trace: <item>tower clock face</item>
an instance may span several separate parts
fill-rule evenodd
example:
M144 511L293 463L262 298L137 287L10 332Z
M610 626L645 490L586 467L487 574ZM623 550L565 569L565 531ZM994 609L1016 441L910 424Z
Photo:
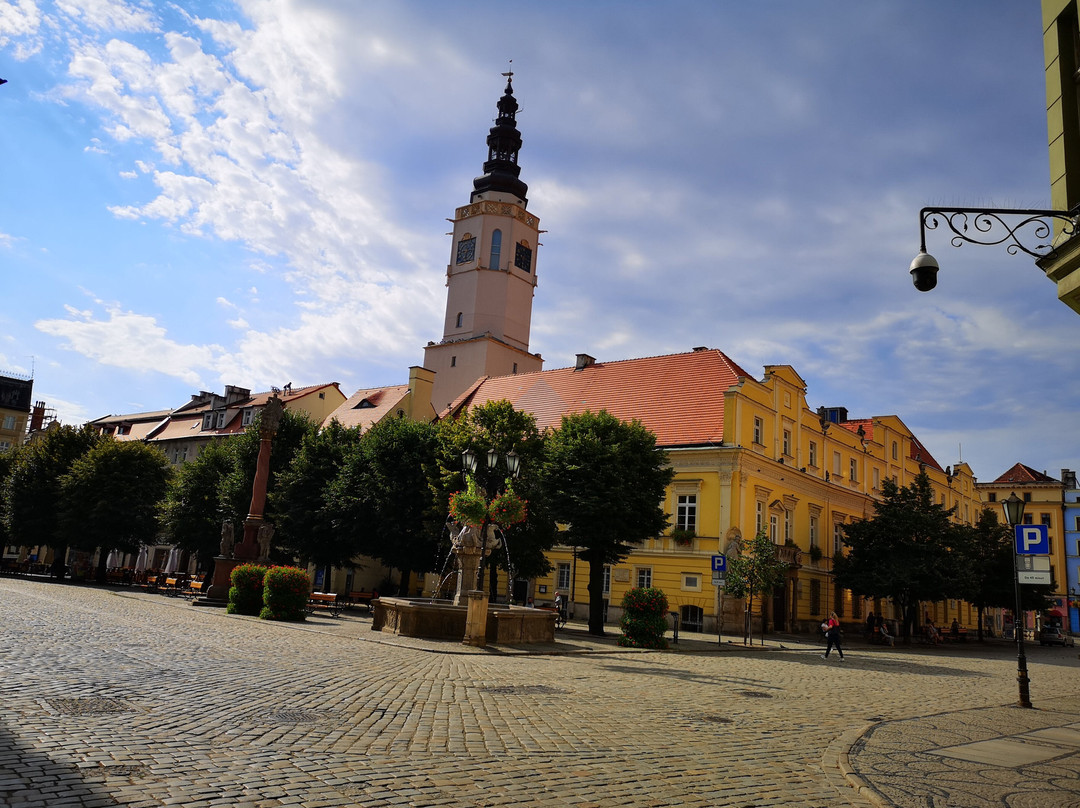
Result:
M464 238L458 243L457 249L456 262L459 264L474 261L475 253L476 237Z
M526 272L531 272L532 249L520 243L516 245L514 265Z

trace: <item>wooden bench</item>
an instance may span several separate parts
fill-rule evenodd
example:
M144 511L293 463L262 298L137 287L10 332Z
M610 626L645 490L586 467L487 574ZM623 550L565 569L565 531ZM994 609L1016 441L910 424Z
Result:
M309 595L307 605L307 609L309 613L319 610L329 611L333 617L337 617L340 615L341 607L336 593L324 593L314 592Z
M202 594L205 584L203 580L194 580L189 583L186 593L185 593L188 597L193 598L197 597Z
M349 605L362 605L366 607L371 613L373 601L378 599L379 596L377 591L350 591L346 599Z
M166 577L163 589L164 593L169 596L176 596L182 593L184 586L181 579L178 575L177 577Z
M941 637L944 642L967 642L967 628L960 628L958 632L954 634L950 631L941 632Z

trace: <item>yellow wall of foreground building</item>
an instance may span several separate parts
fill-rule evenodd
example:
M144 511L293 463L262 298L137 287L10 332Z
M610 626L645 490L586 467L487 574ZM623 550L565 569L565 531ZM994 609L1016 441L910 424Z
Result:
M667 534L641 543L626 559L612 567L608 579L609 623L618 620L621 599L626 590L646 581L664 590L672 610L681 613L684 622L717 632L717 589L711 585L711 556L734 550L734 542L764 529L790 566L785 587L754 609L757 631L762 623L770 630L812 631L829 611L836 610L847 623L863 620L867 609L878 607L836 589L831 579L832 557L839 550L843 525L872 516L885 477L905 487L924 469L941 505L956 508L956 521L973 523L981 509L970 468L965 464L942 470L898 416L885 416L837 423L825 422L806 403L806 384L790 366L768 366L762 382L748 379L726 391L724 441L714 446L665 447L676 473L663 504L675 520L679 497L696 497L696 536L684 547ZM571 580L578 619L588 615L588 564L576 558L572 547L558 547L549 553L555 572L535 582L534 595L537 605L552 602L557 589L568 593ZM963 603L928 605L931 616L943 623L956 618L966 626L974 625L974 613ZM726 597L722 605L724 633L741 631L743 603Z

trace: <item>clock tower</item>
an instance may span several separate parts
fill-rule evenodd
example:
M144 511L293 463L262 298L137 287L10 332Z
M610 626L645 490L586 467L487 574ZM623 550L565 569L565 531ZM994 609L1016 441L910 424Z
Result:
M424 367L436 372L431 403L439 413L479 378L542 370L542 357L529 352L532 300L535 290L539 219L527 210L527 186L519 177L518 153L523 142L516 125L517 102L513 95L512 73L508 73L505 91L498 103L498 116L487 137L488 157L483 166L483 175L474 179L470 203L456 209L453 220L453 242L446 274L447 302L442 340L425 347Z

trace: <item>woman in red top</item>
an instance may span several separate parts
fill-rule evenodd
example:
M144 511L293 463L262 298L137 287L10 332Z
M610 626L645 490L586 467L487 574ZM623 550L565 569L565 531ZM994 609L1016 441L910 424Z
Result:
M830 613L827 623L826 635L827 643L826 651L822 658L827 659L832 648L835 647L841 661L845 658L841 646L841 635L840 626L836 612L834 611Z

